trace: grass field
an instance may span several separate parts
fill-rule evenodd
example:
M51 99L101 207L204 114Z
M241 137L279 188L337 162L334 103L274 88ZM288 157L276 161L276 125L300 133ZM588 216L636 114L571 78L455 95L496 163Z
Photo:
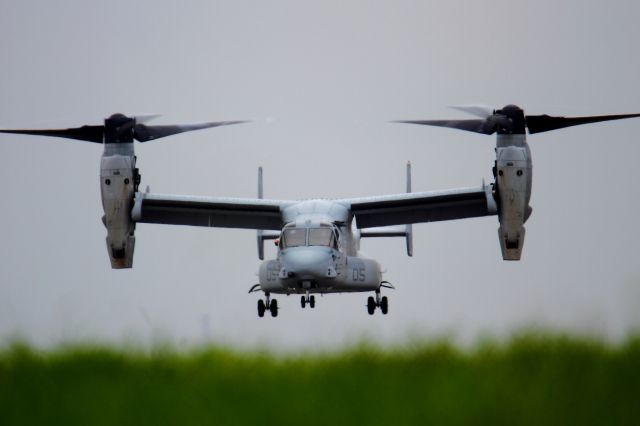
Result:
M395 349L376 349L365 345L342 352L318 355L274 355L267 353L237 352L221 348L211 347L185 353L164 349L147 351L84 346L66 347L44 352L34 350L25 345L15 344L0 351L0 424L133 425L184 424L213 425L396 425L425 424L446 425L479 424L500 425L595 424L640 424L640 338L634 338L613 347L597 341L557 336L528 335L514 338L503 344L485 343L464 351L446 342L416 344Z

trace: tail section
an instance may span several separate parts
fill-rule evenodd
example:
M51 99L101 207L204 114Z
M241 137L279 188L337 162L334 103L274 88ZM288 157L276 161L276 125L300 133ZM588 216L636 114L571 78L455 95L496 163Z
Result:
M277 231L261 230L257 230L257 240L258 256L260 260L264 260L264 240L276 240L281 234ZM263 171L262 167L258 167L258 186L257 195L258 199L263 199L264 196L263 191Z
M412 224L406 224L405 227L406 247L408 257L413 257L413 229ZM406 167L406 193L412 193L411 170L411 163L412 162L408 161Z
M412 224L405 224L407 225L378 227L372 228L367 228L360 231L360 238L403 237L406 239L406 248L408 256L412 257L413 253L413 231ZM408 161L406 168L406 193L411 193L411 163Z

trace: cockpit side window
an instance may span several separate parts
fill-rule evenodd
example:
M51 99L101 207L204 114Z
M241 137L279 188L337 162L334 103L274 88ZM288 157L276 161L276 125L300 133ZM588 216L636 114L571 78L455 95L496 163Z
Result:
M335 235L332 229L327 227L321 228L310 228L309 231L308 246L327 246L337 248L337 244L336 240Z
M297 247L306 245L306 228L290 228L284 230L282 234L282 240L280 243L282 248Z

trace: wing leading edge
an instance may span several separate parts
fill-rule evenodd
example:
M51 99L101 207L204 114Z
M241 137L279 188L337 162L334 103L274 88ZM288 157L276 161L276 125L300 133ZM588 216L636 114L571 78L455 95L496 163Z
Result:
M464 188L451 190L400 194L395 195L347 199L342 201L350 205L351 212L355 215L358 228L366 228L417 223L460 219L493 215L497 213L497 206L492 191L492 187L484 184L478 188Z
M164 195L141 193L136 193L135 201L132 213L133 220L142 223L168 224L179 225L268 230L281 230L283 225L282 221L281 208L290 203L285 201L243 198L207 197Z
M233 228L280 231L283 226L282 209L297 202L289 201L242 198L184 196L151 194L137 192L131 217L135 222L146 223ZM484 185L480 187L380 196L334 200L347 206L355 216L358 228L366 228L460 219L493 215L497 213L497 207L491 186Z

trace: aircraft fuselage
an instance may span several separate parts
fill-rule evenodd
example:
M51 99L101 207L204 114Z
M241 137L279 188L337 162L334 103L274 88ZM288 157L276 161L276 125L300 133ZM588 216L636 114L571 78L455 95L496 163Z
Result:
M352 229L352 219L349 215L348 208L341 203L329 200L306 200L287 207L283 213L288 222L283 229L278 242L278 253L276 259L266 261L261 264L259 272L260 287L263 291L281 294L359 292L374 291L379 289L382 280L380 264L375 260L363 257L358 253L359 241L359 234Z
M379 289L382 279L380 264L376 260L355 256L348 256L334 249L322 247L297 247L281 251L277 259L265 261L260 265L259 278L260 286L263 291L281 294L330 293L375 291Z

